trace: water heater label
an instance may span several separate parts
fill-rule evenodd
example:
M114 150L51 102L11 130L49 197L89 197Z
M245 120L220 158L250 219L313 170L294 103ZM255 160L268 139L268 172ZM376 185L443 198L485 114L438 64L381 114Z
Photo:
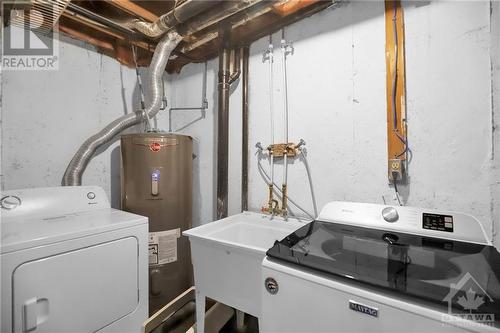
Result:
M170 263L177 261L177 240L180 236L180 228L176 229L158 232L149 232L149 265L160 265Z

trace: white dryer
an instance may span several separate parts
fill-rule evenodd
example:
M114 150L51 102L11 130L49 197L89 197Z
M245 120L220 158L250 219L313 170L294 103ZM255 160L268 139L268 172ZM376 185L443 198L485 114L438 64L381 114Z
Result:
M260 333L389 332L492 332L500 333L500 254L492 245L479 221L470 215L453 212L431 210L409 207L390 207L372 204L333 202L325 206L317 220L302 227L276 243L268 252L262 268L262 314L260 318Z
M16 190L1 192L1 333L17 332L78 333L103 332L140 332L142 323L147 319L148 275L147 259L148 225L147 218L111 208L105 193L100 187L62 187Z

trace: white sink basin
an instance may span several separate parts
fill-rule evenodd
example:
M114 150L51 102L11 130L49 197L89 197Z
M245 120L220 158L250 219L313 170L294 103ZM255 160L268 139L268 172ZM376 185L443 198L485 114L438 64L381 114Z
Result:
M294 231L303 226L306 221L301 222L300 220L290 218L286 221L279 217L272 217L262 214L249 212L246 212L185 231L183 234L189 236L190 240L195 239L204 240L242 249L259 252L263 254L273 245L276 240L280 240Z
M208 297L257 317L260 317L260 301L261 289L264 285L261 281L261 264L266 252L276 241L282 239L308 222L289 218L287 222L278 217L271 218L267 215L257 213L246 212L185 231L183 234L189 237L191 245L191 252L194 271L197 296L201 298ZM205 303L197 300L197 305Z
M277 221L272 222L266 221L267 225L263 225L263 222L232 222L231 224L223 226L220 229L206 235L213 239L239 246L240 246L266 251L273 245L275 240L280 240L300 226L292 223L286 224L281 221L277 222Z

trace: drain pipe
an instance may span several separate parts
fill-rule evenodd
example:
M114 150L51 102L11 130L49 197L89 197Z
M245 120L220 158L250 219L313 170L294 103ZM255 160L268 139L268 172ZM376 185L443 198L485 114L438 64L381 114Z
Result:
M249 96L248 92L249 74L249 46L243 47L242 62L242 182L241 186L242 190L241 199L241 211L248 211L248 174L249 134L248 120L249 116Z
M219 50L218 96L218 133L217 156L217 219L221 219L228 216L228 145L229 123L229 107L230 77L230 25L221 22L219 29L219 39L220 43Z
M164 71L170 55L182 38L175 30L171 30L162 38L156 47L150 67L150 90L152 95L149 103L144 112L127 114L113 121L100 131L85 141L73 157L68 166L63 177L62 186L79 186L82 182L82 175L90 160L98 148L112 140L118 134L127 128L140 123L146 117L151 118L155 116L160 109L162 102L162 80Z

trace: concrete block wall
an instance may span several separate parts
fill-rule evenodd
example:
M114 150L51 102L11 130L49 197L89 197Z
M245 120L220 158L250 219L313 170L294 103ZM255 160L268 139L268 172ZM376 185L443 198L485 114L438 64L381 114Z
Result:
M410 184L400 189L407 205L467 212L479 218L491 236L499 226L500 141L493 129L499 124L500 112L498 31L499 5L493 1L459 2L405 2L408 134L413 157L409 168ZM290 140L297 141L302 137L307 143L307 159L295 159L289 166L289 196L309 213L314 214L307 165L318 208L332 200L394 203L394 190L387 185L386 166L385 27L383 2L359 2L353 1L322 12L286 28L284 37L293 43L296 52L288 57L290 126ZM60 73L3 73L2 188L58 185L66 164L83 140L114 118L138 106L134 72L103 56L77 43L62 43ZM157 120L158 127L192 135L195 141L195 224L207 223L215 218L217 75L217 59L207 63L207 86L209 107L204 116L198 111L173 111L170 121L167 111L160 114ZM268 144L270 136L269 115L268 65L262 62L262 53L268 46L268 37L251 44L250 73L250 209L259 210L266 200L266 186L258 170L255 143ZM241 153L241 82L232 87L230 119L230 214L240 211ZM165 80L169 107L200 106L204 64L190 64L178 75L167 75ZM98 155L90 164L84 178L85 183L102 185L113 199L118 196L116 160L118 152L115 143ZM275 49L274 78L275 138L282 138L282 83L279 45L281 33L272 36ZM281 182L281 165L276 166L276 181ZM262 166L268 170L268 160L261 160ZM299 210L291 206L292 212L300 214Z

